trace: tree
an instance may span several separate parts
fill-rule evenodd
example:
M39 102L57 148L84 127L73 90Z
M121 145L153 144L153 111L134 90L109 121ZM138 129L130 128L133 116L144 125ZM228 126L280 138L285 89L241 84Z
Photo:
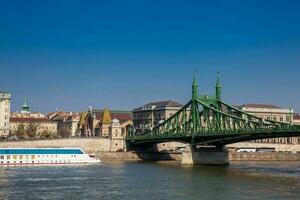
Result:
M51 131L45 130L44 131L40 133L40 138L45 138L46 139L53 138L54 137L53 133L49 132Z
M58 132L58 136L62 137L63 138L69 138L71 135L71 130L70 129L66 127L63 127L59 129Z
M25 126L24 124L19 124L17 130L16 130L14 135L18 138L20 139L24 139L26 135L26 131Z
M36 137L38 128L38 125L34 124L35 123L30 122L26 129L26 134L28 138L32 138Z

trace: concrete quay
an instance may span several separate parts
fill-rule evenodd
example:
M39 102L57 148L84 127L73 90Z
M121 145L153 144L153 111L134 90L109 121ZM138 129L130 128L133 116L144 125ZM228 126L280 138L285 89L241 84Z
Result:
M111 142L109 139L93 138L69 138L67 139L60 139L38 140L7 141L0 141L0 148L28 148L67 147L78 147L83 149L87 153L94 153L98 157L104 162L112 162L117 161L121 162L144 161L154 161L171 160L180 162L183 164L197 164L198 160L201 165L201 161L210 159L215 156L215 161L219 161L218 162L227 157L229 163L232 161L300 161L300 152L289 152L285 151L275 152L268 152L264 153L260 152L250 153L243 152L241 153L230 151L223 157L222 153L214 152L210 152L204 155L196 151L193 156L197 158L195 163L191 162L189 157L184 158L183 163L182 160L183 156L187 156L191 152L185 151L183 153L177 152L110 152L110 148Z

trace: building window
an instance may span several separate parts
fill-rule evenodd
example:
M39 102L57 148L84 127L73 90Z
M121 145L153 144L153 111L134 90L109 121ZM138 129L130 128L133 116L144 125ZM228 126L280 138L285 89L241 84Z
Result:
M280 118L280 122L283 122L283 117L281 116Z

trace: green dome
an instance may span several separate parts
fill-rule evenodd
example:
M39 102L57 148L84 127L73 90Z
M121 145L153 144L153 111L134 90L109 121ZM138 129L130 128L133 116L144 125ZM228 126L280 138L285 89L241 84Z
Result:
M28 104L27 105L27 101L25 98L24 104L22 106L22 111L29 111L30 108Z

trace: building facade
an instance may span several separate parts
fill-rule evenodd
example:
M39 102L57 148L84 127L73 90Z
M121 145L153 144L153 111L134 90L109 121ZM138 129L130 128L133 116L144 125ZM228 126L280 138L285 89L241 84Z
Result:
M293 120L293 124L298 125L300 125L300 113L296 113L295 115L294 113Z
M152 102L151 102L133 110L133 119L134 129L135 133L141 133L147 130L151 130L152 128L173 115L174 114L184 105L181 105L181 104L171 100L166 101Z
M43 114L39 112L31 112L30 110L30 106L28 104L26 99L25 98L24 104L22 106L20 111L12 112L10 116L10 117L15 118L44 118L47 117Z
M34 118L30 117L26 118L17 118L11 117L10 120L10 135L19 138L56 138L57 136L57 123L53 121L46 118Z
M114 152L117 151L124 151L126 147L125 146L125 133L122 132L122 128L119 120L115 118L111 121L111 123L109 128L110 138L110 143L111 141L110 147L110 151Z
M84 112L80 113L80 116L77 128L77 137L96 137L109 138L111 133L110 132L110 127L112 122L112 118L118 119L121 127L121 131L125 136L129 133L132 128L133 123L132 120L132 112L128 111L108 110L109 109L99 110L92 110L91 108L87 111L89 112Z
M57 137L57 122L51 120L45 117L45 115L41 113L37 112L32 113L28 104L25 98L25 101L21 108L21 112L13 112L10 117L9 122L10 120L10 131L9 135L12 137L19 138L19 139L24 138L52 138Z
M48 114L46 117L47 118L57 123L57 131L59 136L62 137L76 137L77 126L79 121L80 114L77 112L72 112L56 111L58 112L53 112Z
M238 107L242 110L248 113L255 115L264 119L270 120L287 123L293 124L294 122L294 113L293 109L282 108L274 105L266 104L245 104ZM255 142L265 143L286 144L300 144L300 138L298 137L290 137L286 138L274 138L258 140L255 140Z
M10 111L10 93L4 92L0 92L0 138L5 138L9 135L10 123L9 125Z

